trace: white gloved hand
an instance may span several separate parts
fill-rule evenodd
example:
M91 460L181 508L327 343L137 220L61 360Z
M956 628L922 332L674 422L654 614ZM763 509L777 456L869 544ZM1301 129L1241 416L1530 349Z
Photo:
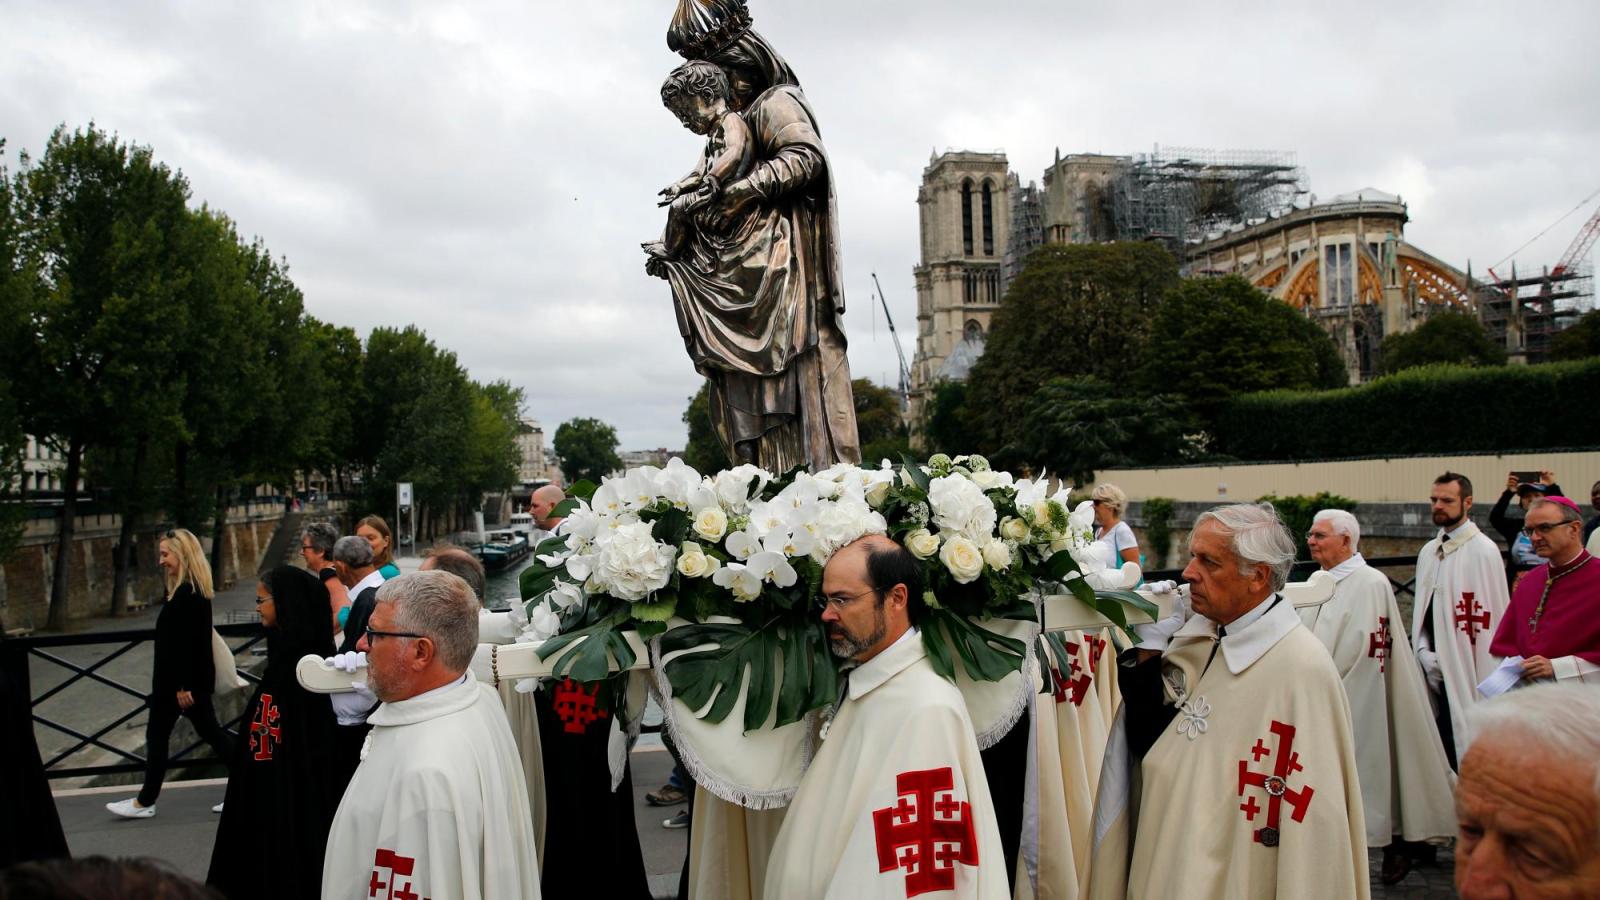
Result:
M1189 603L1188 585L1169 580L1145 584L1145 590L1165 600L1170 599L1172 611L1168 616L1153 623L1133 626L1140 640L1135 649L1165 651L1170 643L1170 639L1192 615Z
M351 691L332 694L330 700L339 725L357 725L363 723L367 715L378 701L365 682L354 682Z
M353 673L359 668L366 668L368 664L366 652L352 651L333 655L329 661L336 668L347 673Z
M1431 688L1436 691L1442 689L1443 683L1442 670L1440 666L1436 652L1430 649L1417 649L1416 654L1419 663Z

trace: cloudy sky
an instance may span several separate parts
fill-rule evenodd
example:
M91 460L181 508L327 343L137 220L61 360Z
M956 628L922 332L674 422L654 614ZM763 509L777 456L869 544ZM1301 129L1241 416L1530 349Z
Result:
M572 416L596 416L617 426L624 449L683 446L682 407L698 384L677 335L666 283L644 276L639 242L657 236L664 218L653 195L693 164L701 145L658 104L659 80L677 63L663 42L674 0L419 2L0 1L0 128L13 169L18 150L39 151L53 126L95 124L146 145L188 177L194 194L286 258L314 316L359 330L416 323L482 380L505 378L526 390L529 410L548 430ZM1057 147L1063 152L1148 153L1155 144L1293 150L1321 196L1370 186L1401 194L1410 206L1409 239L1438 256L1481 273L1600 188L1599 7L1591 2L1420 2L1131 4L1028 0L751 0L757 26L793 64L818 114L837 179L854 373L892 384L897 363L881 313L870 301L870 273L877 272L912 354L918 181L933 149L1004 149L1023 180L1038 179ZM1553 264L1592 210L1591 203L1517 255L1522 267Z

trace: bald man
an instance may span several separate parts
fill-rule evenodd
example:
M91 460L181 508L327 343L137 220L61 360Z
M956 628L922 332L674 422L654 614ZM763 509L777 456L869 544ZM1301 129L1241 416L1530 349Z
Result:
M837 551L824 568L820 617L834 656L855 663L815 759L807 771L788 810L767 867L764 896L791 898L855 897L898 898L933 892L956 898L1007 898L1010 890L998 825L971 721L958 688L937 674L926 657L916 621L923 611L922 565L901 545L882 535L868 535Z
M554 510L567 498L561 487L553 484L547 484L536 489L531 496L529 510L534 519L534 523L537 528L547 532L554 532L564 517L554 516Z

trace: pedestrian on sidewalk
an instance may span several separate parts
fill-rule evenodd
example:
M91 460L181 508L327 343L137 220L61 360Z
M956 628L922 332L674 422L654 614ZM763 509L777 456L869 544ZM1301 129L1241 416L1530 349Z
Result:
M331 602L326 588L310 573L293 566L281 566L266 574L258 584L256 604L267 637L267 669L248 705L247 740L240 741L230 764L224 813L217 832L207 882L231 900L250 898L313 897L319 895L328 833L350 773L335 763L335 716L328 696L307 691L296 680L295 666L304 655L332 656L334 647L327 625ZM264 839L271 842L274 864L265 878L260 865Z
M157 619L146 744L146 770L144 784L137 797L105 804L110 812L128 818L147 818L153 816L167 765L170 735L179 716L187 717L201 738L209 744L219 759L231 759L233 742L217 722L212 703L215 676L212 648L212 599L214 594L212 574L200 541L187 529L168 530L159 545L159 563L165 575L168 594Z

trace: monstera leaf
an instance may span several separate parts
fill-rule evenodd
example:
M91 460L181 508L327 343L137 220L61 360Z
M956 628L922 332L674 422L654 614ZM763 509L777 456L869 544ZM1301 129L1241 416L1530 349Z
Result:
M665 663L664 670L675 696L691 710L707 709L701 718L711 724L722 722L732 711L742 691L745 697L743 731L761 729L776 704L776 728L799 721L805 713L833 702L837 684L836 672L818 622L804 610L752 624L740 622L692 624L673 628L659 638L662 656L689 650Z
M1024 641L989 630L975 621L950 610L930 608L922 623L922 640L930 662L936 672L947 679L955 678L954 659L959 658L967 674L975 681L999 681L1021 668L1026 658L1026 645Z
M628 619L628 611L624 607L580 628L549 638L538 650L539 659L548 659L553 655L561 653L551 668L555 677L569 677L578 682L596 682L605 679L611 672L609 656L615 658L618 671L629 669L637 659L623 634L622 626Z

